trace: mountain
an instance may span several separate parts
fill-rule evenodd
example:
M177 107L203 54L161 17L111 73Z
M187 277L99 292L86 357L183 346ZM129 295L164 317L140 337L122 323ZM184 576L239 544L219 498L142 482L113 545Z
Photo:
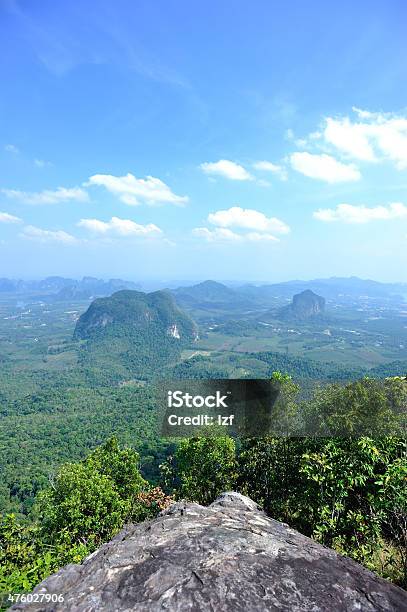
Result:
M41 298L49 296L56 300L88 299L92 297L107 296L121 289L140 289L139 285L133 282L120 279L116 279L104 280L92 277L84 277L80 280L73 279L55 276L39 280L16 280L5 278L0 278L0 292L21 294L34 292L39 293Z
M235 298L236 294L234 291L221 283L212 280L208 280L189 287L181 287L173 291L178 303L184 303L188 305L204 302L219 303L228 303Z
M278 313L280 318L284 318L300 320L305 320L323 315L325 311L325 299L310 290L306 290L293 296L292 303L280 309Z
M182 348L197 340L197 327L191 318L177 306L173 297L168 291L158 291L149 293L127 290L122 290L109 297L95 299L84 314L79 317L74 333L74 339L87 341L82 357L82 363L90 367L102 368L115 373L119 377L145 378L146 374L158 372L161 367L178 359Z
M110 296L115 292L126 289L135 290L139 289L139 286L133 282L119 279L111 279L107 281L91 277L85 277L80 281L74 281L70 284L65 286L58 291L55 297L55 299L63 301L80 300L98 297Z
M15 292L16 290L16 281L6 278L0 278L0 292Z
M248 308L252 307L252 302L247 296L239 294L237 291L221 283L212 280L208 280L189 287L181 287L172 291L178 304L187 309L208 309L217 310L221 309L234 310Z
M244 609L260 612L281 610L302 611L403 611L407 605L407 592L369 571L354 561L303 535L286 524L270 518L249 498L234 492L226 492L207 507L185 501L174 503L153 520L128 525L112 540L93 553L81 565L71 563L43 581L34 591L38 598L26 596L10 609L23 612L125 611L136 610L147 612L198 610L219 610L233 612ZM50 596L59 592L60 598L54 602Z
M161 333L182 342L194 340L197 334L195 325L191 319L177 307L171 294L165 291L158 291L151 293L146 293L128 290L122 290L109 297L95 299L85 313L81 315L76 325L74 335L75 339L86 339L101 335L125 335Z
M239 294L244 295L254 300L259 304L269 304L271 300L292 298L294 294L299 293L308 289L318 294L323 294L327 299L331 299L337 301L347 301L364 297L376 299L380 298L382 299L402 301L407 298L407 283L383 283L366 279L361 279L357 277L332 277L325 279L317 279L306 281L296 280L273 284L258 285L247 284L240 287L237 290Z

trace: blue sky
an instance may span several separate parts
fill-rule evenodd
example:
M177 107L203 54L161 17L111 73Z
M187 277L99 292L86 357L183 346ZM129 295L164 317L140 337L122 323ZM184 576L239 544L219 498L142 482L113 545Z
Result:
M383 280L407 280L407 38L405 32L407 6L404 0L323 2L218 0L199 3L180 0L43 2L1 0L0 5L0 208L0 276L34 278L55 274L77 277L84 275L138 279L217 279L275 281L299 278L355 275Z

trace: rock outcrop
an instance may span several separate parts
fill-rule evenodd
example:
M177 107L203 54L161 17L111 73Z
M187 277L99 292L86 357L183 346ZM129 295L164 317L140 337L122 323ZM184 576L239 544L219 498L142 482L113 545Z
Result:
M178 502L152 521L126 527L122 532L79 565L67 566L38 586L33 593L62 593L64 603L41 604L37 603L15 605L12 610L59 612L167 611L270 611L305 612L376 611L389 612L407 610L407 593L370 572L354 562L300 534L286 525L269 518L248 498L235 493L225 493L207 508L197 504Z
M280 317L285 318L303 320L322 315L325 311L325 299L310 290L306 290L293 296L292 303L280 310Z

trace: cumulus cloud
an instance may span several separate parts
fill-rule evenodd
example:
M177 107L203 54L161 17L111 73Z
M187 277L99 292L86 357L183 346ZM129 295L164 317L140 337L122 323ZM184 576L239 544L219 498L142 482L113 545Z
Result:
M65 244L75 244L78 240L73 236L65 231L59 230L56 231L46 230L33 226L29 225L24 227L22 232L20 236L27 239L35 240L39 242L45 243L50 242L57 242Z
M105 174L98 174L91 176L85 186L101 186L111 193L118 197L123 202L129 205L138 205L144 203L150 205L168 203L182 205L189 201L187 196L180 196L173 193L169 186L159 179L148 175L145 179L140 179L130 173L124 176L116 176Z
M141 225L133 221L116 217L112 217L109 222L105 222L97 219L82 219L78 222L78 226L87 229L96 234L124 236L149 236L162 234L162 230L153 224Z
M360 179L361 175L358 169L352 164L345 164L326 154L313 154L306 152L295 152L289 156L289 160L293 169L308 177L324 181L330 183L335 183L356 181Z
M81 188L77 187L69 188L59 187L55 190L44 190L40 192L29 192L11 189L2 189L1 192L9 198L17 200L27 204L39 205L44 204L55 204L69 201L86 202L90 200L87 192Z
M261 212L253 209L246 209L236 206L225 210L220 210L214 213L209 213L208 220L210 223L219 227L228 228L233 227L253 230L259 232L271 232L283 234L287 234L290 230L287 224L275 217L268 217Z
M193 231L194 235L202 237L211 242L216 241L237 241L235 240L256 242L263 241L279 241L275 234L285 234L289 233L290 229L284 222L274 217L268 217L259 211L251 209L246 209L236 206L225 210L220 210L208 215L208 222L217 227L211 229L204 227L196 228ZM247 230L237 232L236 229L241 230Z
M334 147L340 152L352 158L367 162L374 162L384 159L391 160L399 170L407 169L407 117L389 113L374 113L353 107L356 119L347 117L335 118L327 117L320 136L325 142Z
M281 166L265 160L254 162L253 166L256 170L260 171L273 173L283 180L287 180L287 173L286 169Z
M221 159L217 162L206 162L201 164L200 167L205 174L222 176L231 180L242 181L249 181L255 178L241 165L233 161Z
M368 207L364 205L357 206L343 203L339 205L334 209L319 209L313 213L314 218L326 222L344 222L350 224L362 224L377 220L387 220L407 218L407 206L401 203L392 203L386 206L381 205L374 207Z
M18 217L10 214L6 212L0 212L0 223L6 223L13 224L20 223L23 221Z

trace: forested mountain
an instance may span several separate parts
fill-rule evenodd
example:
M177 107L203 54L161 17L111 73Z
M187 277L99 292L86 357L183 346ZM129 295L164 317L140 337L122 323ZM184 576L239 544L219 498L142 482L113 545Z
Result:
M75 339L85 339L106 334L111 336L130 335L138 334L143 336L161 332L163 337L168 336L183 342L193 340L197 334L196 326L190 318L178 308L173 298L168 292L159 291L148 294L136 291L125 290L114 293L111 297L96 299L78 320L74 334Z
M192 319L177 306L173 297L169 292L159 291L148 293L127 290L116 292L110 297L95 300L77 322L74 333L74 340L86 340L87 343L83 350L83 362L89 367L115 371L119 368L124 373L127 369L130 377L144 379L149 373L154 372L164 365L176 360L179 356L182 348L195 340L198 336L198 330Z

